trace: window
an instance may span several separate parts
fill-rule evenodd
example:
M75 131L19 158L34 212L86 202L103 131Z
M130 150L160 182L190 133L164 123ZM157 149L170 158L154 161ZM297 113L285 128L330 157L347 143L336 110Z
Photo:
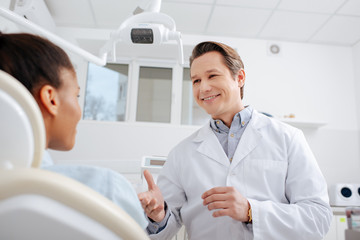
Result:
M89 63L88 68L87 81L85 97L85 102L83 119L88 120L113 121L124 121L126 112L127 89L128 81L128 65L122 64L107 64L104 68L91 63Z
M132 76L139 76L139 79L129 79L129 64L107 64L104 68L90 63L88 66L88 70L85 95L83 119L86 120L109 121L151 122L164 123L169 123L173 122L185 125L203 125L209 120L210 116L201 108L197 104L193 97L192 88L192 82L190 78L190 68L185 68L175 69L176 72L183 71L183 78L182 82L172 74L174 70L172 67L143 66L138 65L132 68ZM173 94L179 94L182 92L181 103L172 104L172 98ZM174 76L176 84L181 84L182 91L174 91L173 87ZM128 86L129 81L133 81L135 83ZM131 93L131 97L126 95Z
M190 78L190 69L188 68L184 68L183 73L182 96L182 106L181 123L187 125L202 125L204 124L209 120L210 116L200 107L198 105L194 99L193 97L192 86L192 82Z
M170 123L171 111L172 75L172 68L141 67L140 68L138 88L137 103L136 121L157 122Z

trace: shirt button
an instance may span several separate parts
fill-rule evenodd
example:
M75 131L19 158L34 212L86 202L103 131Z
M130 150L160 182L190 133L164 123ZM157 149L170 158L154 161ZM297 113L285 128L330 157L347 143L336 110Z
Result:
M233 132L230 136L230 137L234 137L234 136Z
M228 159L230 160L231 163L233 158Z
M215 122L218 124L221 122L217 121Z
M245 122L243 121L241 123L243 127L245 124Z

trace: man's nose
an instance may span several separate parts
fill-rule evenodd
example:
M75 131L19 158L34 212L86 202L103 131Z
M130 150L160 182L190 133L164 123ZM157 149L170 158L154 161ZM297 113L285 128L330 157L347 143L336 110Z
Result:
M200 91L203 92L209 92L211 90L211 86L207 80L202 80L200 83Z

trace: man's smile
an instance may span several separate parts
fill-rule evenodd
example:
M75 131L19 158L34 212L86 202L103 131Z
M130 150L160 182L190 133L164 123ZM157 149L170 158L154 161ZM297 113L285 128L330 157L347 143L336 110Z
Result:
M212 100L213 99L221 95L219 94L215 95L212 95L207 97L201 98L201 100L206 101Z

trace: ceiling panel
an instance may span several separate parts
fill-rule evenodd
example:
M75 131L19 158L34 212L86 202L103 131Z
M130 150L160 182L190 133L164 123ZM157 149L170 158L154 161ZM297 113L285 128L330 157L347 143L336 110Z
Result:
M215 8L208 26L207 33L217 35L232 36L255 37L259 32L263 25L265 24L271 13L271 10L259 9L252 9L235 7L231 7L217 6Z
M239 6L243 7L247 7L266 8L275 8L278 4L281 1L279 0L217 0L216 3L216 4L223 5L221 4L228 5Z
M175 20L176 24L177 30L186 33L203 33L205 29L211 10L211 5L191 4L188 3L184 4L165 2L162 5L162 12L170 16Z
M162 3L169 2L185 3L194 3L209 4L213 4L214 2L214 0L163 0Z
M217 0L216 3L218 5L229 5L241 7L254 8L275 8L277 4L281 1L279 0Z
M360 16L360 1L358 0L350 0L337 12L340 14L345 14L349 15Z
M334 16L311 40L312 42L329 43L341 44L348 45L352 45L356 43L360 40L360 17L342 16Z
M271 17L263 30L259 36L263 38L277 39L282 40L303 41L307 41L324 23L329 17L328 15L320 14L303 13L282 11L275 11Z
M0 7L9 8L11 0L0 0Z
M90 5L88 0L75 0L77 1L69 0L64 0L60 1L56 0L45 0L46 4L49 10L55 21L57 26L72 27L90 27L94 25L95 21L93 17L91 5Z
M137 6L138 1L125 1L127 2L116 0L106 0L106 5L103 1L97 0L91 0L91 2L93 9L97 25L97 27L114 28L118 28L124 20L133 15L133 12Z
M162 0L161 11L174 19L178 30L184 34L215 35L227 37L241 37L259 39L324 43L351 46L360 41L360 19L360 0ZM57 26L62 27L97 28L116 29L130 16L140 1L136 0L45 0ZM0 0L0 4L9 6L10 0ZM0 22L1 29L5 29L4 24Z
M345 0L282 0L278 7L278 9L284 10L299 11L309 12L324 13L332 14L333 13L347 1Z

